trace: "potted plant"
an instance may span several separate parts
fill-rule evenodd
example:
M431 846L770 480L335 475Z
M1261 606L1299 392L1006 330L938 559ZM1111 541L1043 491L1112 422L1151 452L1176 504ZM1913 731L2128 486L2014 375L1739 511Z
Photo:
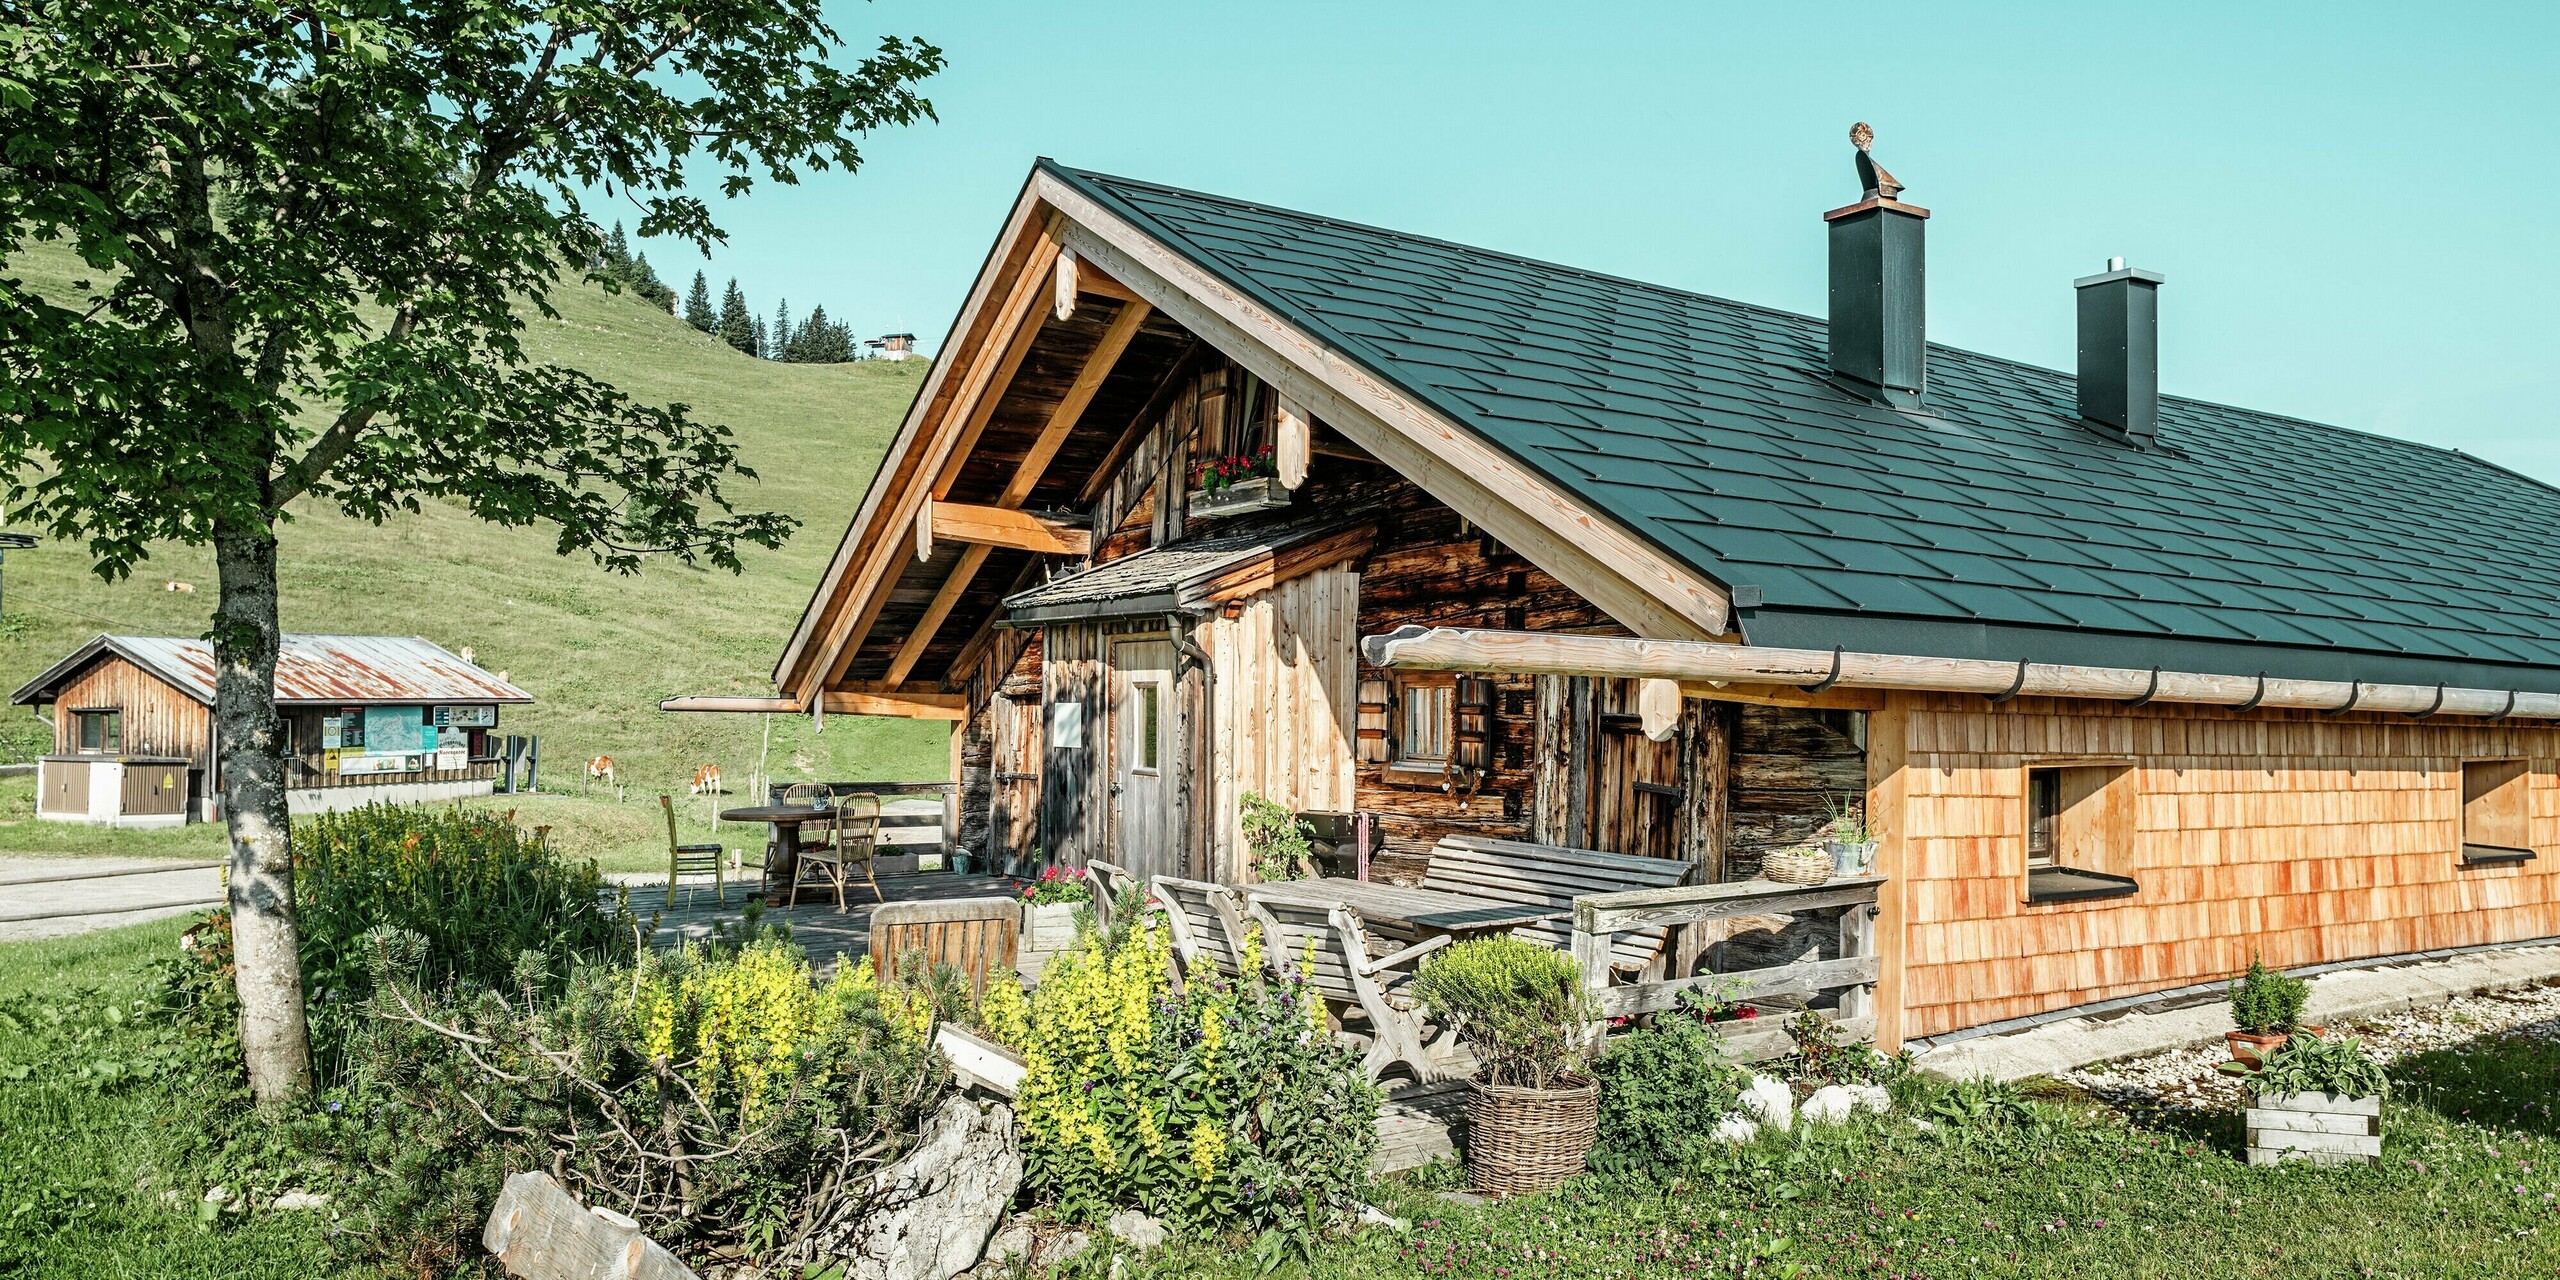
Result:
M2387 1073L2354 1036L2305 1035L2293 1037L2267 1055L2251 1083L2246 1129L2248 1163L2258 1166L2295 1158L2321 1164L2370 1163L2380 1156L2380 1104L2389 1087Z
M1189 516L1205 519L1284 507L1292 496L1277 480L1277 463L1272 447L1267 445L1252 454L1215 458L1194 465L1186 506Z
M1458 942L1432 956L1414 977L1414 993L1430 1016L1456 1031L1481 1066L1470 1082L1466 1163L1471 1187L1496 1195L1541 1192L1583 1172L1598 1126L1598 1082L1587 1072L1596 1010L1583 988L1577 963L1560 951L1507 935Z
M1038 877L1023 887L1024 921L1022 948L1038 954L1063 949L1075 941L1077 909L1091 901L1091 887L1081 874L1053 865L1043 868Z
M2309 996L2309 983L2267 967L2259 957L2253 955L2251 966L2229 989L2229 1002L2236 1029L2226 1034L2226 1042L2234 1060L2249 1068L2262 1067L2265 1056L2278 1050L2300 1026L2299 1016Z
M1846 795L1825 794L1825 803L1829 813L1825 850L1832 856L1834 873L1843 876L1863 873L1871 864L1879 839L1867 822L1864 802Z

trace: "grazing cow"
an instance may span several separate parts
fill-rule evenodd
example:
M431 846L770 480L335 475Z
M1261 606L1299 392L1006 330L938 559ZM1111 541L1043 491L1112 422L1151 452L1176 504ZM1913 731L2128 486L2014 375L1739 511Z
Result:
M599 755L586 762L586 777L589 782L602 781L609 785L618 785L615 764L610 755Z
M197 589L195 585L189 582L174 580L168 580L165 585L165 591L173 593L195 593Z
M695 769L690 788L691 794L699 795L720 793L722 789L722 777L717 764L705 764Z

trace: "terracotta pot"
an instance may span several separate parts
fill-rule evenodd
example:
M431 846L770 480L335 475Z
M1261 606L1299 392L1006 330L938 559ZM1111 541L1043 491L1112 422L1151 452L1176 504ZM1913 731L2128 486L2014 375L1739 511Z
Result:
M2254 1070L2264 1067L2264 1058L2279 1049L2291 1036L2287 1033L2279 1032L2262 1035L2236 1030L2226 1033L2226 1044L2234 1060ZM2297 1033L2317 1037L2325 1034L2325 1026L2304 1025L2296 1028Z
M1547 1089L1494 1085L1471 1079L1467 1109L1466 1167L1472 1189L1498 1195L1527 1194L1548 1190L1585 1171L1586 1157L1597 1135L1597 1080L1576 1077L1566 1086Z

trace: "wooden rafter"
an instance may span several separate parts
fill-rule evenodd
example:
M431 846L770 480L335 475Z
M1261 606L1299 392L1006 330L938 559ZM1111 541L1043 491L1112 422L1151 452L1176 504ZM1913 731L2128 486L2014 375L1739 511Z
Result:
M1071 518L1039 515L1011 508L936 501L929 502L919 520L918 559L930 559L935 543L946 542L1006 547L1038 553L1081 558L1090 555L1091 527Z
M994 506L1015 510L1025 501L1151 312L1146 302L1125 303L1083 365L1073 383L1052 412ZM892 684L904 681L987 559L989 546L973 545L956 566L893 658L887 677ZM951 465L954 474L959 460L956 454Z

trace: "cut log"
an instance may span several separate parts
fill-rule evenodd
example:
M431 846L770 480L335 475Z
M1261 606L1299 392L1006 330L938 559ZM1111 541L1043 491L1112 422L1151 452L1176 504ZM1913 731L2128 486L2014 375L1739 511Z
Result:
M602 1208L590 1210L543 1172L521 1172L508 1177L483 1232L483 1246L499 1258L507 1274L533 1280L695 1280L695 1274L668 1251L647 1238L629 1218Z

